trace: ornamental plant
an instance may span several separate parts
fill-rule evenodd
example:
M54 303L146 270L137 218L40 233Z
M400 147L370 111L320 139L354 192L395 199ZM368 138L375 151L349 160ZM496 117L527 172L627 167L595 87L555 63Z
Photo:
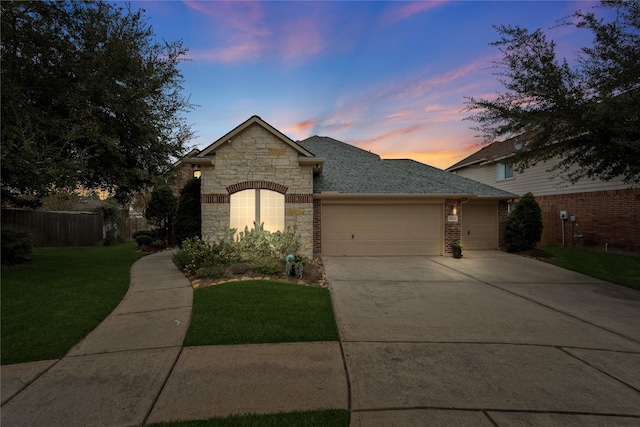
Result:
M508 252L519 252L534 249L541 238L543 228L542 215L540 207L533 194L529 192L522 196L516 205L514 210L507 219L505 233L506 248Z

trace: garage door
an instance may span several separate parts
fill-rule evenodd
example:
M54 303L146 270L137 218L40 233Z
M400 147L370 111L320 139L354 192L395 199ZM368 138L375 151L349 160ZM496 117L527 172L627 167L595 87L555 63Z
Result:
M497 202L486 203L470 202L462 206L462 220L461 241L466 249L498 249L498 235L497 228L498 222L497 215L498 207Z
M322 205L322 254L331 256L436 255L441 254L442 243L443 205Z

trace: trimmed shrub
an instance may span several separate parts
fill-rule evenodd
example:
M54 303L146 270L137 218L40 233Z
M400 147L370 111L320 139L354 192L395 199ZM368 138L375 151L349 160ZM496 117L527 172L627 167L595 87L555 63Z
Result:
M533 194L529 192L522 196L516 205L514 210L507 219L505 233L506 249L510 252L519 252L534 249L541 238L543 227L542 216L540 207Z
M33 259L33 236L30 232L7 229L3 229L1 232L1 259L3 264L13 265L31 262Z
M146 246L152 244L155 239L153 237L146 235L140 235L136 236L134 240L135 240L138 247Z
M159 238L158 231L155 229L151 230L139 230L133 233L132 235L133 239L135 239L139 236L147 236L155 240Z

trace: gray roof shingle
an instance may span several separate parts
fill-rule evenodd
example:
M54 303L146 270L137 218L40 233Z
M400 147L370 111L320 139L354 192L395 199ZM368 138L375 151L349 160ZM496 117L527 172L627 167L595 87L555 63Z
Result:
M507 198L516 197L510 193L409 159L397 160L384 160L378 155L328 137L313 136L297 143L305 149L315 155L326 159L322 174L314 178L314 193L327 192L337 192L345 194L370 194L375 195L388 194L431 195L450 195Z

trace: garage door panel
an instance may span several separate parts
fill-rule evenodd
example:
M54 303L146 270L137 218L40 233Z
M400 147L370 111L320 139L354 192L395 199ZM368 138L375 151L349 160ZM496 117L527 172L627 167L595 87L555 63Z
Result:
M442 205L324 205L322 211L322 254L327 255L340 255L360 256L371 255L431 255L440 254L442 245Z
M462 215L462 242L466 249L497 249L498 245L497 236L498 238L497 227L497 203L491 204L474 204L470 203L463 206Z

